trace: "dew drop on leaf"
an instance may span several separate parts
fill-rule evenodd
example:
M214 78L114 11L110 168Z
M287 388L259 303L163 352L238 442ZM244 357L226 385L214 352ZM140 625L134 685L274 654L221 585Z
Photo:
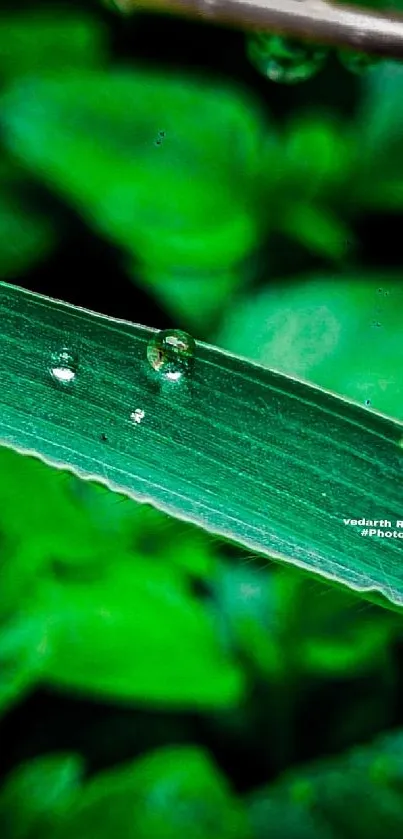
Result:
M180 330L165 330L160 332L153 338L149 342L147 348L147 358L150 365L158 374L171 381L177 381L190 372L195 353L195 340L187 333Z
M78 368L78 355L74 352L66 348L64 348L57 352L53 352L51 356L50 373L57 382L64 386L72 384L75 380Z
M326 48L314 44L302 42L268 33L257 32L247 36L247 50L248 58L257 70L271 80L277 82L291 84L304 81L310 78L321 69L329 53Z
M361 74L377 66L382 59L378 56L347 50L340 50L338 53L339 60L344 67L351 72L357 74Z
M139 408L136 408L130 415L130 420L135 424L140 424L144 418L145 414L144 410Z

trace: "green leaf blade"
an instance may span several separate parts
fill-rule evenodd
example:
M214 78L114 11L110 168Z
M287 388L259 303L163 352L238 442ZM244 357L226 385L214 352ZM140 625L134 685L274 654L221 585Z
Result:
M396 604L403 605L401 539L362 537L361 528L344 522L364 517L397 521L401 515L402 424L341 397L197 341L194 371L183 383L161 381L147 362L147 343L156 330L117 321L3 285L0 293L2 380L0 438L3 444L104 483L141 501L146 501L180 519L190 521L244 545L252 551L291 563L362 592L376 590ZM56 384L48 370L52 351L68 344L79 356L77 379L71 389ZM137 411L143 412L139 423L130 418Z

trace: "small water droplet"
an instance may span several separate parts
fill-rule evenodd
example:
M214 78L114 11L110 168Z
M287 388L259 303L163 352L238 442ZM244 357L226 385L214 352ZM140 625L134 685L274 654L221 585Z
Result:
M155 142L156 145L160 145L162 144L162 140L165 138L166 134L167 133L163 130L161 130L158 132L158 136Z
M368 406L372 405L371 404L371 403L370 399L366 399L365 401L365 405Z
M107 442L108 438L106 433L101 433L100 438L102 442Z
M364 73L368 70L370 70L377 66L382 59L378 56L349 50L340 50L338 53L338 57L342 65L349 71L359 75Z
M78 355L67 348L64 348L60 351L52 353L50 369L51 374L56 381L64 386L72 384L75 380L78 368Z
M194 358L195 350L195 340L187 333L180 330L165 330L158 333L154 338L149 341L147 348L147 358L152 368L167 379L174 381L180 380L184 374L189 373Z
M247 35L247 50L248 58L258 71L273 81L291 84L307 80L320 70L324 64L329 51L324 47L271 34L258 32Z
M138 408L130 414L130 419L131 419L133 423L140 424L143 419L145 415L145 413L143 409Z

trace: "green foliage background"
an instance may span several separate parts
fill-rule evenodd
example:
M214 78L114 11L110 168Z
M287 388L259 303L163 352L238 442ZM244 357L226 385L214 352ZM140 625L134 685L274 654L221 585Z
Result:
M361 77L350 76L333 55L318 77L296 87L273 86L247 63L242 33L143 14L124 20L97 2L30 3L0 7L0 278L93 309L163 328L174 326L284 372L302 377L403 421L401 235L403 219L403 65L385 62ZM2 448L0 455L0 666L1 753L0 832L2 839L112 838L170 839L186 831L196 839L356 839L402 833L402 617L245 553L229 543L105 490Z

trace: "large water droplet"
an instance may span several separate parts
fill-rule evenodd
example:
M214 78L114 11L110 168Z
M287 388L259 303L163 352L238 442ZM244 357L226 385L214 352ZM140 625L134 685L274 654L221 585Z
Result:
M358 74L364 73L368 70L370 70L378 65L382 59L380 56L366 54L349 50L340 50L338 53L338 57L342 65L351 72Z
M165 330L158 333L154 338L149 341L147 348L147 358L152 368L165 378L174 381L181 379L183 375L189 373L194 358L195 350L195 340L187 333L180 330Z
M78 368L78 357L76 353L64 347L62 350L52 353L51 358L50 372L55 380L64 386L72 384L75 380Z
M295 83L307 80L321 69L328 55L328 50L324 47L271 34L258 32L247 35L247 52L249 59L258 71L273 81L285 83Z

